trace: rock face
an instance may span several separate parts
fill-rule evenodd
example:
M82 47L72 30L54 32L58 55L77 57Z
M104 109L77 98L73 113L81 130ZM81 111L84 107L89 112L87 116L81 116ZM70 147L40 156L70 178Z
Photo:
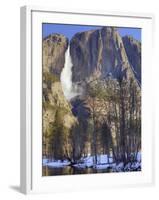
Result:
M138 79L141 84L141 43L133 38L134 37L128 36L126 36L122 38L123 42L126 52L128 59L135 73L136 78Z
M49 35L47 38L43 39L43 72L49 72L55 75L60 76L62 69L64 65L65 59L65 52L68 46L68 39L64 36L60 34L52 34L54 35Z
M64 66L65 58L65 52L68 46L68 42L67 38L62 35L56 34L53 35L51 35L43 40L43 146L44 144L43 151L43 155L48 155L50 139L50 135L52 134L53 125L56 119L55 120L58 111L59 114L59 111L61 116L60 123L67 129L71 129L72 126L76 123L76 119L73 115L71 109L71 105L66 99L63 92L61 84L60 79L61 72Z
M133 77L139 78L135 74L133 69L139 68L141 61L138 61L138 56L136 54L136 61L133 62L131 57L131 53L135 47L135 43L129 44L124 38L123 41L116 28L110 27L103 27L102 29L89 31L78 33L74 36L70 42L70 50L73 66L72 71L73 69L73 82L79 82L90 79L92 77L100 78L104 78L108 76L112 76L114 78L128 78ZM129 53L128 49L131 44L131 49ZM132 70L131 65L134 66ZM126 44L126 50L124 49ZM138 66L135 66L137 62ZM130 60L131 62L129 62L129 58Z

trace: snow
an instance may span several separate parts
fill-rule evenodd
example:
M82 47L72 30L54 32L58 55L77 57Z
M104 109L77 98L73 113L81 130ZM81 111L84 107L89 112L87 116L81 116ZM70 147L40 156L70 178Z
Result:
M43 166L46 166L54 168L62 168L69 165L70 163L70 162L66 160L62 161L60 160L48 162L50 161L47 159L43 159Z
M44 158L42 161L43 166L47 164L49 161L49 159Z
M100 169L105 169L112 168L112 169L117 165L115 163L111 163L109 164L98 164L93 168Z
M73 165L73 167L84 169L85 168L92 168L101 170L108 169L110 168L112 171L113 172L134 171L141 170L141 152L138 152L137 157L137 161L132 163L128 163L125 167L123 162L121 162L117 164L113 162L113 158L112 157L108 157L108 155L97 155L97 163L95 166L94 161L95 157L94 156L90 156L84 157L79 160L79 163ZM54 168L63 168L71 164L70 163L68 160L60 161L62 160L54 160L50 161L49 159L44 158L43 161L43 166L46 166Z
M108 163L108 155L104 154L106 155L97 155L97 164L104 164ZM82 159L80 160L82 160L86 163L87 162L89 162L93 164L93 160L96 158L93 156L88 156ZM109 163L113 162L113 158L111 157L109 157Z
M141 162L141 152L138 152L137 157L137 161L140 162Z
M109 163L112 163L113 162L113 158L112 157L108 157L108 155L98 155L97 157L98 163L102 164L107 163L109 162L108 161L110 162ZM109 160L108 160L108 159L109 159Z
M90 167L99 168L105 169L111 166L109 165L111 164L108 164L108 155L97 155L97 164L98 165L94 166L94 162L93 162L95 158L94 156L89 156L82 158L81 159L79 164L75 164L74 167L82 168L86 168ZM113 162L113 158L109 157L109 163L114 163Z

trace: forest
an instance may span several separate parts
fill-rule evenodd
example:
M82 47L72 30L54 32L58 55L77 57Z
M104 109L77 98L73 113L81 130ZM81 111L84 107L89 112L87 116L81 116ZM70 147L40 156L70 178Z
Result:
M86 84L85 98L80 97L76 97L70 101L73 115L78 119L70 129L65 127L63 123L63 117L65 112L68 112L62 107L56 107L55 112L55 121L51 124L47 138L48 142L43 144L44 151L44 156L50 160L50 162L60 160L61 164L67 165L77 167L103 167L110 168L115 171L120 170L115 167L122 163L122 170L128 171L141 170L141 166L138 162L138 155L141 150L141 100L140 91L135 83L132 79L128 81L126 80L117 80L109 78L103 80L93 80ZM100 164L99 155L106 155L105 159ZM88 158L92 156L92 161L88 163L85 158Z

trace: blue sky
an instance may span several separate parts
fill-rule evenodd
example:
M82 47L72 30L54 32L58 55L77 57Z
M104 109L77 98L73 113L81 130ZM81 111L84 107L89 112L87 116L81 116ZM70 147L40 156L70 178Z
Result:
M59 24L49 24L44 23L42 27L43 38L49 35L50 34L55 33L59 33L65 35L70 40L74 34L78 33L76 32L81 32L90 30L95 29L99 29L102 27L100 26L95 26L77 25ZM136 39L140 41L141 41L141 29L137 28L131 28L119 27L118 30L121 36L130 35L134 37Z

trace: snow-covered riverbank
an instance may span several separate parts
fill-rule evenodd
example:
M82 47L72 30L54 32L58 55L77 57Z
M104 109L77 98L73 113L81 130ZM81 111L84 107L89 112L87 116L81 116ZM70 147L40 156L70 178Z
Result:
M137 159L135 162L129 163L128 163L125 167L123 162L117 164L114 162L112 157L107 158L109 157L106 155L98 155L97 158L97 163L98 164L94 165L94 157L92 156L88 156L80 159L79 163L77 164L72 165L72 167L84 169L85 168L89 168L104 169L111 169L112 172L132 171L140 171L141 169L141 155L140 151L137 155ZM63 168L69 166L71 163L67 160L62 161L60 160L54 160L50 161L47 159L43 159L43 166L47 166L51 168Z

